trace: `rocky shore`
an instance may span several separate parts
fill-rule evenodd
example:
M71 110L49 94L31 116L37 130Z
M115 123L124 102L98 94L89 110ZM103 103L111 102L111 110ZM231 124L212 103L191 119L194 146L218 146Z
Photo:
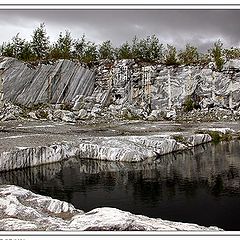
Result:
M226 63L220 73L210 66L181 66L177 67L142 63L138 63L130 59L113 62L104 62L88 67L75 61L65 60L59 60L55 62L43 63L33 66L11 58L0 58L0 64L3 86L0 90L3 94L3 100L0 111L0 171L3 172L56 162L60 162L74 156L79 159L118 162L132 162L153 161L168 153L193 149L197 145L217 140L229 140L240 137L240 128L237 123L240 118L240 101L239 97L240 75L240 60L231 60ZM76 209L70 204L35 194L16 186L2 186L0 188L0 205L2 212L0 223L0 230L165 230L177 230L216 231L221 230L215 227L206 228L193 224L176 223L159 219L153 219L136 215L111 208L99 208L87 213Z
M39 121L28 122L8 121L3 125L3 129L0 133L0 171L6 171L36 166L44 164L62 161L71 157L77 157L80 159L89 159L105 161L134 162L138 162L148 160L154 161L163 155L177 151L181 151L190 149L197 145L209 142L213 140L223 138L228 140L239 137L239 132L238 125L229 125L235 129L223 127L216 123L209 127L205 127L209 124L202 124L195 128L196 125L186 127L180 124L174 124L170 125L166 122L144 123L146 122L121 122L109 124L82 125L48 122L37 122Z
M155 219L140 215L136 215L113 208L97 208L85 213L81 210L76 209L69 203L32 193L31 191L12 185L0 185L0 206L1 210L0 223L0 230L5 231L87 231L212 231L221 231L222 229L215 227L205 227L195 224L167 221L159 218Z

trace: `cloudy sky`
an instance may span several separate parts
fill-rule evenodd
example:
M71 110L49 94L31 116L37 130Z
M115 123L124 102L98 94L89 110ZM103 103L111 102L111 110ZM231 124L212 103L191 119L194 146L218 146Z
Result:
M84 33L87 39L99 43L106 40L111 40L116 46L126 41L130 41L136 34L139 37L145 37L154 34L159 38L162 43L166 43L173 44L179 48L184 47L188 42L198 46L201 51L210 47L215 40L221 39L226 47L235 46L240 46L240 10L236 9L232 10L173 10L153 9L145 10L141 9L133 10L122 10L118 9L112 10L81 10L77 9L69 10L44 10L0 10L0 42L7 41L11 39L15 34L20 33L20 37L25 38L29 40L34 29L38 27L41 22L45 23L47 31L51 41L55 41L60 32L67 30L71 32L73 38L80 38Z

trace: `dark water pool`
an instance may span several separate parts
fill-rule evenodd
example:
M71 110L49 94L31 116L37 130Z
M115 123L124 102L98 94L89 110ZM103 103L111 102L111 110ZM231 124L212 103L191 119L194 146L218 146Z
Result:
M216 144L208 144L197 147L190 151L166 155L160 159L153 162L130 163L99 162L92 160L84 160L72 159L59 163L5 173L0 174L0 180L1 184L15 184L31 190L34 192L70 202L77 208L87 211L97 207L109 206L132 212L132 213L145 215L151 217L159 218L176 221L195 223L206 226L217 226L227 230L240 230L240 141L235 141Z

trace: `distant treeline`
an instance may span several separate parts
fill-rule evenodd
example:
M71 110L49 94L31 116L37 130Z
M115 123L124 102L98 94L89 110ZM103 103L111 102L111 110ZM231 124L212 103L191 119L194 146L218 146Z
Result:
M217 40L213 45L211 49L208 49L207 53L199 53L197 47L187 43L184 50L177 51L176 47L168 44L164 46L155 35L150 36L139 40L135 35L131 42L126 42L118 47L113 47L111 40L105 41L98 45L93 42L86 40L85 35L78 39L72 39L70 31L65 31L65 33L60 33L56 42L50 43L49 37L46 31L45 24L41 23L39 27L33 31L32 39L28 41L19 37L19 33L8 42L4 42L1 46L1 55L4 56L13 57L27 62L31 62L47 60L66 59L77 59L82 62L88 63L105 59L114 60L119 59L134 59L138 61L154 63L163 63L167 65L175 65L206 64L212 61L215 62L216 68L217 70L221 70L223 65L226 60L240 57L240 49L236 48L224 49L221 40Z

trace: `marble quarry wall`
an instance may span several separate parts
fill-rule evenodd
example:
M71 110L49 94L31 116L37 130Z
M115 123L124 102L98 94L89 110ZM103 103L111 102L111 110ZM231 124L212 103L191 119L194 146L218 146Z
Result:
M51 64L43 64L36 66L29 65L12 58L3 58L0 63L0 68L4 68L3 75L3 85L4 99L13 103L25 106L29 106L43 103L49 104L68 103L78 95L88 96L92 94L94 85L95 77L94 72L82 66L79 63L67 60L60 60Z
M210 105L228 109L238 110L240 99L240 60L231 60L225 64L222 72L217 72L210 66L180 66L176 67L161 65L145 65L134 62L134 60L123 60L112 63L103 62L89 69L77 62L66 60L59 60L54 63L49 64L41 64L37 66L32 66L12 58L2 58L0 61L0 68L4 69L2 73L3 85L4 99L13 103L22 105L29 106L41 103L46 103L54 105L61 104L70 104L73 110L78 110L83 109L97 112L106 107L111 111L118 113L119 111L129 107L145 114L149 114L154 110L164 111L175 110L181 108L189 95L195 101L200 108L206 108Z

